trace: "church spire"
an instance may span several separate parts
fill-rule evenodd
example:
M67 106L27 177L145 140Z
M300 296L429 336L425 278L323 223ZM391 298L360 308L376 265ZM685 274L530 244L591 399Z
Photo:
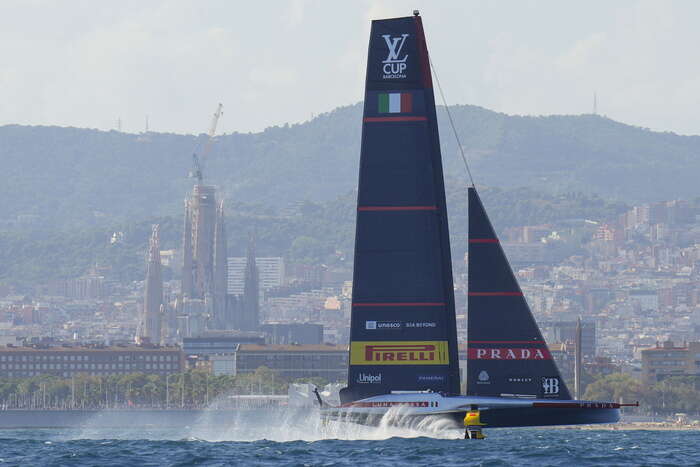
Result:
M185 199L185 206L184 224L183 235L183 263L181 289L181 293L182 297L192 297L193 287L193 262L192 239L192 224L190 204L189 199Z
M222 199L217 208L216 215L214 236L213 281L213 325L218 329L227 329L231 327L227 313L227 294L228 276L227 253L227 245L225 228L224 207L224 202Z
M144 341L148 341L154 344L159 344L161 339L161 308L163 304L163 287L161 267L159 236L159 225L155 224L152 228L152 234L150 239L144 288L144 297L142 323L140 330L139 340Z
M249 236L246 265L244 277L244 283L243 306L240 329L247 331L254 331L258 329L260 324L259 311L259 274L256 262L256 237L254 232Z

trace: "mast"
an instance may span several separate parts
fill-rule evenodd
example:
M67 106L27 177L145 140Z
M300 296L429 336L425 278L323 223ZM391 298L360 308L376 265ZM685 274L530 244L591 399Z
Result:
M459 370L452 270L442 164L430 67L421 18L417 16L373 21L370 38L365 93L358 193L348 387L341 392L341 400L345 402L398 390L431 390L454 394L459 394Z

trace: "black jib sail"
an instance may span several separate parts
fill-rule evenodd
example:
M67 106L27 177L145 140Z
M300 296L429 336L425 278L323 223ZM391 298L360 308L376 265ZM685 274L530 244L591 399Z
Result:
M468 379L467 394L483 396L512 396L563 399L571 399L570 394L561 376L523 295L475 188L469 188L468 352Z
M368 60L364 109L358 195L348 387L341 392L342 402L388 393L393 390L429 390L459 394L459 375L452 272L442 166L429 60L420 16L372 21Z

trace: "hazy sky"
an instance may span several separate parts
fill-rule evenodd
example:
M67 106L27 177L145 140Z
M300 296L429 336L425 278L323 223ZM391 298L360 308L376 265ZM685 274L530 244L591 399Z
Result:
M625 123L686 134L700 134L700 63L697 52L700 41L700 1L496 1L434 0L426 1L298 0L194 1L158 0L68 1L0 0L0 125L12 123L73 126L106 129L115 128L120 117L124 131L142 131L148 114L151 130L195 134L206 131L218 101L224 103L223 132L260 130L270 125L308 120L312 115L361 100L370 19L410 15L413 8L421 9L430 50L449 103L472 104L511 114L578 114L591 112L593 91L598 93L598 112Z

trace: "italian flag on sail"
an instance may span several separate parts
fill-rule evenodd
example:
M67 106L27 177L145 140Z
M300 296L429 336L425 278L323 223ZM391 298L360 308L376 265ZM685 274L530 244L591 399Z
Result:
M378 113L408 113L412 112L412 94L407 92L405 93L382 93L378 94Z

